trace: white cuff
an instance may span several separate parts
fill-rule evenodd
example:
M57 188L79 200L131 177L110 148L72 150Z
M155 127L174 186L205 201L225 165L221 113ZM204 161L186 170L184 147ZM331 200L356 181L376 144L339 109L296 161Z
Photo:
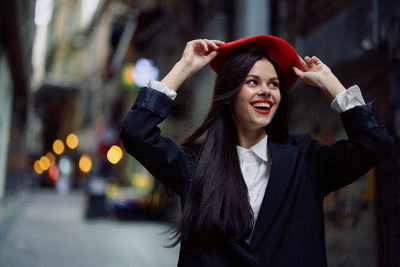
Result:
M177 94L176 92L168 88L163 82L152 80L150 80L148 84L148 88L149 87L153 89L161 92L165 94L173 100L176 98Z
M360 89L358 86L359 85L355 85L336 95L335 99L331 102L331 107L339 112L343 112L360 105L365 105L365 102L362 96Z

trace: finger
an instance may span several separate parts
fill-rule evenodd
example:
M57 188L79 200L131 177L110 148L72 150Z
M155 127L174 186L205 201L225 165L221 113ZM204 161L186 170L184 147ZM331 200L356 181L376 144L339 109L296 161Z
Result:
M218 40L209 40L219 46L223 44L225 44L225 42Z
M305 56L307 57L304 57L304 59L308 66L313 63L312 62L312 61L310 57L309 56Z
M211 62L217 55L219 53L216 51L212 51L211 53L207 55L207 63Z
M315 65L316 64L317 65L322 64L322 62L318 57L314 56L313 55L312 59Z
M300 60L301 68L304 70L308 70L308 66L306 62L302 59L304 58L301 58L298 54L298 56Z
M304 77L304 72L300 70L296 67L292 67L293 70L297 76L301 79Z
M315 66L315 64L313 60L308 56L307 57L306 55L305 60L309 68L311 68Z
M200 40L200 44L201 44L205 52L206 51L207 53L208 49L208 46L206 41L204 40Z
M189 42L188 42L186 46L189 47L191 47L195 49L195 50L203 47L203 45L201 43L201 39L195 39L197 40L193 40Z
M205 40L208 46L213 48L215 50L219 49L218 48L218 46L215 42L205 39L207 40Z

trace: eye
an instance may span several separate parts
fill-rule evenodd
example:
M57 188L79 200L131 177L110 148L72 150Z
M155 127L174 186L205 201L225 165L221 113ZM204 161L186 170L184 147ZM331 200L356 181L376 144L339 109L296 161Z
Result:
M274 82L269 82L268 86L271 88L279 88L279 82L277 81L272 81Z
M247 81L246 84L251 85L257 85L257 81L255 79L251 79Z

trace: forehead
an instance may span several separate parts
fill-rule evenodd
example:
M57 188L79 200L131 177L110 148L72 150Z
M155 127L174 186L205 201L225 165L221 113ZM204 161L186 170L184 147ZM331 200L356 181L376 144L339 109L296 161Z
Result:
M252 67L249 72L248 75L252 75L251 74L259 76L264 75L272 76L276 76L277 78L277 73L274 66L273 65L269 60L265 58L260 58L262 59L257 60Z

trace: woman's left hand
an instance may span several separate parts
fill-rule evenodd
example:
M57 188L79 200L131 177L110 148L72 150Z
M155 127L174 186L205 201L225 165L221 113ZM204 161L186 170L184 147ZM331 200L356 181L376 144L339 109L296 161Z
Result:
M329 67L323 63L320 59L314 56L311 58L307 56L303 60L300 56L301 70L296 67L293 67L295 74L308 85L315 86L319 88L332 100L336 97L337 94L345 90L345 88L337 78L331 71Z

